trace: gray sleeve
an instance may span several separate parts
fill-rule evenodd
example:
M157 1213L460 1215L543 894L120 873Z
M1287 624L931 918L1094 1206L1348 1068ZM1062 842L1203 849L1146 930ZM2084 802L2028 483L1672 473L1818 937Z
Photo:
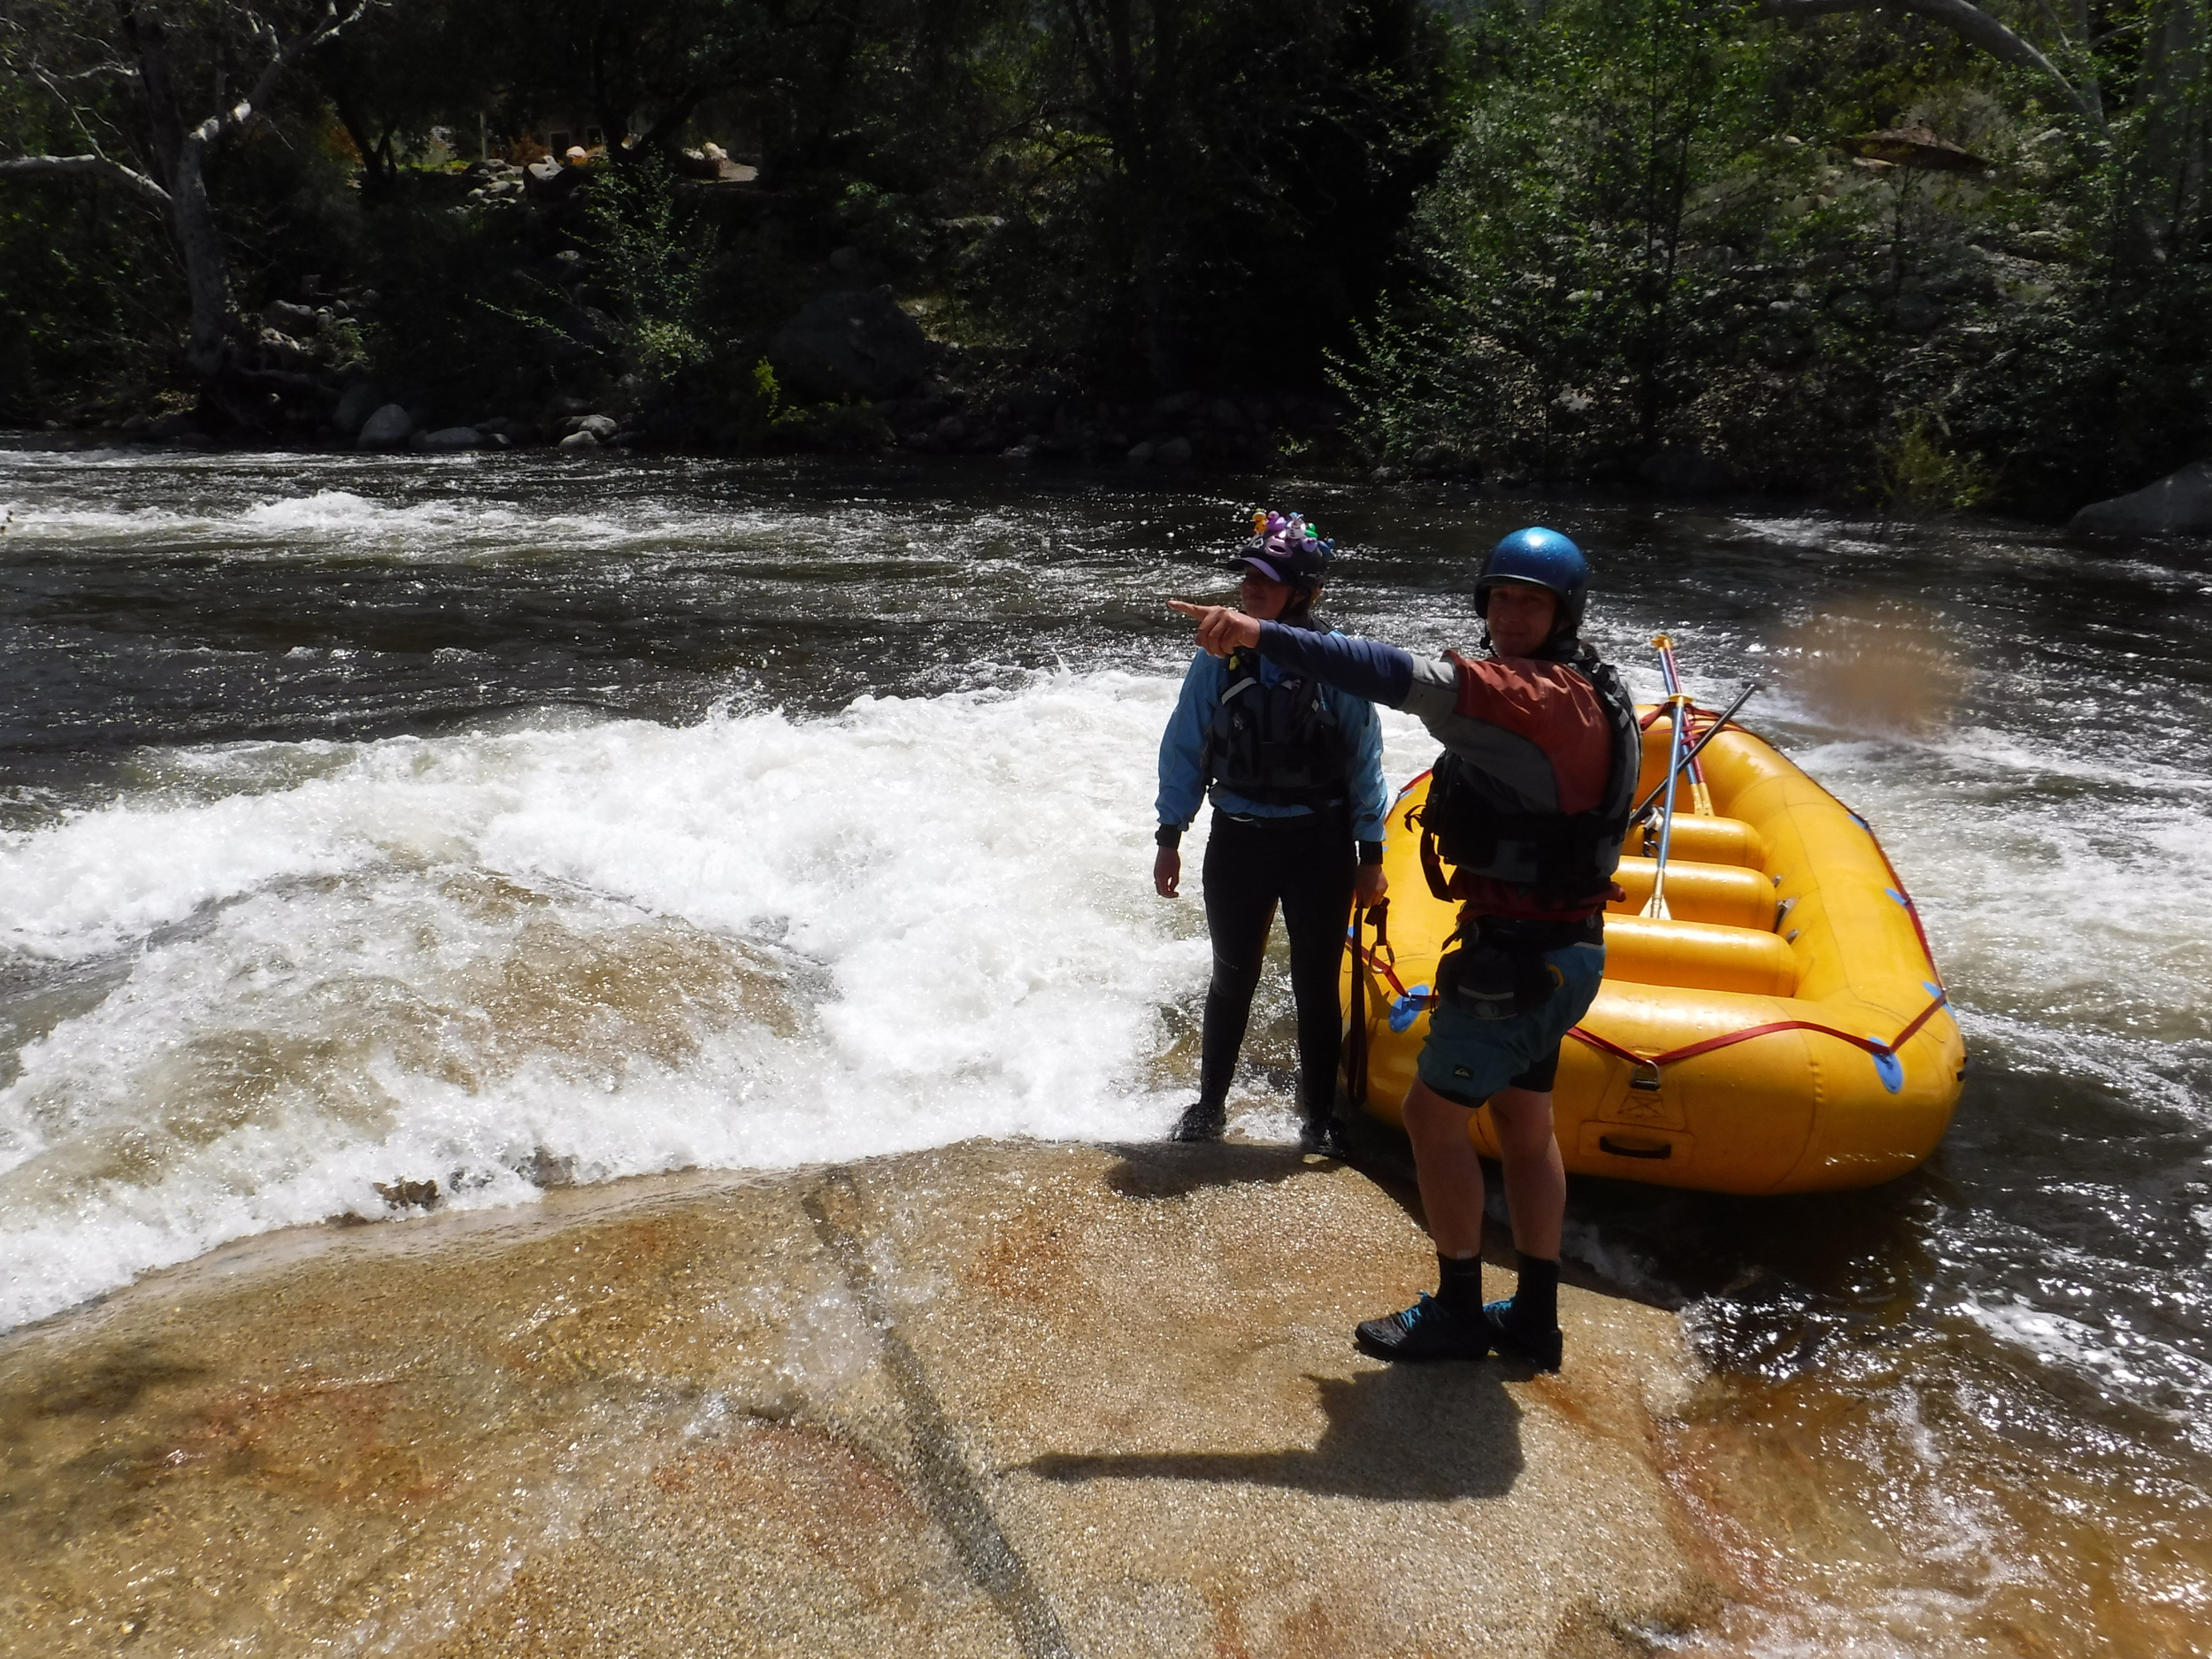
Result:
M1444 734L1438 730L1437 722L1453 715L1457 702L1458 687L1457 669L1448 660L1413 658L1411 684L1402 708L1422 720L1440 740Z

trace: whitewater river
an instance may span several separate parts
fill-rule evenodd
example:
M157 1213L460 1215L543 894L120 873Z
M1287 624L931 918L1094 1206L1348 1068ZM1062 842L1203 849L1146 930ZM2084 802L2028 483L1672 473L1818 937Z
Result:
M1254 488L942 467L0 451L0 1330L54 1314L242 1234L391 1210L378 1187L434 1180L446 1205L525 1204L546 1186L694 1166L787 1165L1002 1134L1113 1140L1158 1133L1190 1093L1206 954L1197 906L1150 895L1153 752L1188 649L1162 596L1226 592L1210 562ZM1651 693L1650 633L1670 628L1701 698L1765 681L1747 718L1872 821L1921 904L1973 1054L1964 1099L1945 1148L1917 1175L1863 1194L1748 1202L1580 1183L1568 1253L1615 1282L1676 1305L1715 1379L1670 1436L1677 1483L1756 1592L1708 1639L1721 1652L2073 1655L2203 1652L2212 1624L2212 561L2101 552L2017 527L1894 529L1817 515L1503 503L1304 484L1271 490L1350 547L1330 608L1339 625L1426 649L1469 640L1473 562L1494 536L1539 515L1584 541L1601 573L1592 634ZM1237 1109L1248 1133L1288 1138L1291 1033L1280 973L1270 977ZM1394 783L1427 762L1417 727L1386 716Z

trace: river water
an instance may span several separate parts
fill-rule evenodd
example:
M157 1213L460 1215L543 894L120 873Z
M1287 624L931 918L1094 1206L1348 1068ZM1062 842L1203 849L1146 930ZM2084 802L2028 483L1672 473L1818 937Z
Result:
M433 1181L445 1206L526 1203L547 1186L693 1166L787 1165L1001 1134L1110 1140L1157 1134L1190 1092L1206 952L1196 904L1150 895L1152 755L1189 647L1162 596L1226 591L1210 561L1256 486L962 467L20 449L0 460L0 1330L54 1313L240 1235L348 1214L382 1218ZM1337 624L1431 650L1471 638L1472 562L1498 534L1539 517L1582 540L1601 572L1591 634L1651 694L1650 633L1668 628L1702 700L1764 683L1746 718L1873 822L1920 903L1973 1054L1964 1099L1944 1149L1915 1176L1865 1194L1748 1202L1579 1182L1568 1252L1587 1271L1677 1305L1713 1376L1666 1445L1678 1491L1724 1548L1742 1599L1689 1647L1778 1654L2193 1654L2212 1644L2212 564L2183 551L2123 557L2014 526L1889 527L1816 514L1502 503L1304 482L1269 487L1350 549L1329 605ZM1293 1033L1280 972L1267 981L1236 1110L1247 1133L1288 1138ZM1427 762L1418 728L1386 716L1393 782Z

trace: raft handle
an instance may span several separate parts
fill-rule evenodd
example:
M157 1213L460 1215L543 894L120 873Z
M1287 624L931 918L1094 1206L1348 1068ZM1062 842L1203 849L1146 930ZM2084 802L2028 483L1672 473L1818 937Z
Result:
M1655 1064L1641 1063L1635 1066L1631 1078L1630 1087L1634 1090L1655 1093L1661 1089L1663 1081L1660 1069ZM1655 1156L1666 1156L1663 1153Z
M1609 1135L1601 1135L1597 1141L1601 1150L1615 1156L1649 1160L1663 1160L1671 1156L1672 1146L1671 1142L1655 1146L1632 1144L1618 1141Z

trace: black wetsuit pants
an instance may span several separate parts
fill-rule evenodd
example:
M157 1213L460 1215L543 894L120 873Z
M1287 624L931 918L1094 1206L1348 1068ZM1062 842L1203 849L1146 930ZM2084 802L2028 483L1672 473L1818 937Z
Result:
M1214 960L1202 1025L1200 1100L1213 1106L1225 1103L1246 1030L1273 916L1279 902L1288 935L1292 983L1297 1015L1301 1106L1309 1120L1327 1116L1333 1104L1342 1030L1339 983L1356 871L1356 852L1347 816L1338 809L1263 826L1215 812L1202 868L1203 902Z

